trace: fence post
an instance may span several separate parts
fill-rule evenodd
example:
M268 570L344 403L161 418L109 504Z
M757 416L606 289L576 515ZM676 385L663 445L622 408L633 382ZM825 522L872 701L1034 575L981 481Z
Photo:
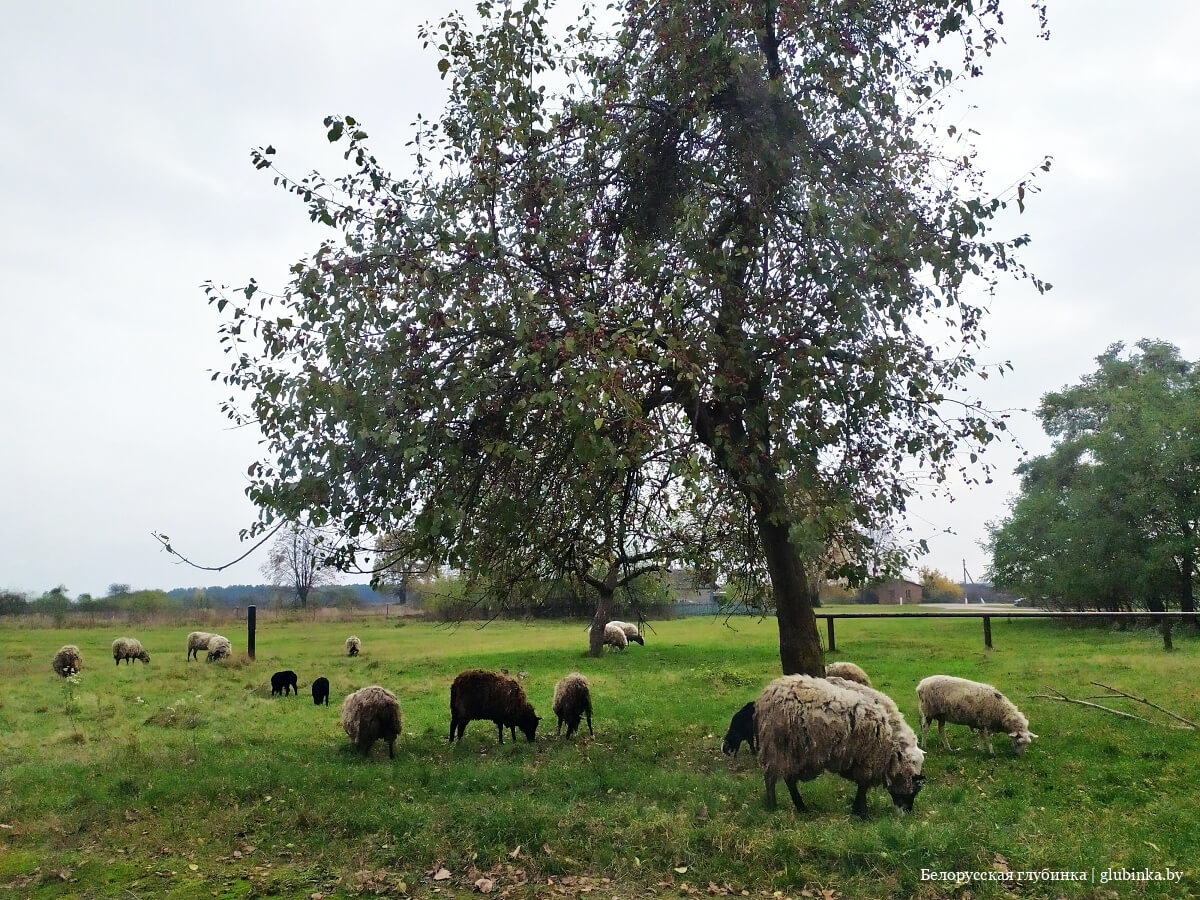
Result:
M827 625L827 649L831 652L836 651L834 618L830 615L825 617Z
M1172 625L1170 617L1164 615L1161 619L1161 626L1164 650L1169 651L1173 650L1172 631Z
M250 659L255 659L256 605L249 605L247 608L247 653Z
M985 615L983 618L983 629L985 646L988 650L993 648L990 617Z

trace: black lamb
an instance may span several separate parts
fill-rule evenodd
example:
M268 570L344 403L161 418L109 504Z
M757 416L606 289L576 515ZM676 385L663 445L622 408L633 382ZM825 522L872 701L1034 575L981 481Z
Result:
M748 702L732 716L729 728L723 740L722 751L727 755L736 756L743 742L747 743L755 754L758 750L756 732L755 709L755 702Z
M298 678L296 672L289 670L274 673L271 678L272 696L277 695L287 695L289 691L293 694L298 694L297 687Z
M328 679L324 677L318 677L311 686L313 701L315 705L329 705L329 699L330 685Z

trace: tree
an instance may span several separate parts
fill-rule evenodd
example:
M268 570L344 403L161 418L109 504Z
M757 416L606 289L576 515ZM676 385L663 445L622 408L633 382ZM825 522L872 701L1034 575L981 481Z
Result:
M1200 365L1182 359L1176 346L1144 339L1127 355L1123 344L1114 344L1097 358L1098 368L1078 384L1044 396L1038 414L1047 432L1056 440L1052 452L1021 464L1022 486L1007 519L990 527L988 546L992 554L992 577L998 586L1063 607L1119 610L1140 607L1159 612L1171 607L1193 612L1200 514Z
M942 603L952 603L961 601L964 596L964 589L941 571L923 566L918 573L923 590L924 601Z
M972 76L997 40L998 2L919 0L898 4L627 0L615 32L603 29L589 12L557 38L538 0L480 1L478 28L453 15L424 35L445 54L437 66L451 80L446 112L414 134L415 176L396 179L367 150L367 135L353 117L327 119L330 141L343 141L353 171L337 180L276 178L337 234L296 265L285 295L269 297L253 281L236 295L209 285L209 300L228 315L221 335L231 359L225 382L250 398L246 410L235 393L225 408L236 422L256 422L266 436L266 457L251 466L248 493L264 512L254 534L278 516L337 526L351 542L399 528L420 538L425 556L479 569L528 560L557 530L551 514L528 517L529 502L506 503L499 487L523 472L562 483L568 531L587 518L598 535L624 481L647 462L667 468L678 494L666 507L685 522L712 522L705 509L750 523L739 552L769 573L784 672L824 671L812 602L822 577L859 577L871 527L904 506L919 468L943 479L963 443L973 455L1002 426L959 392L974 370L982 309L962 296L965 278L1024 272L1011 255L1027 239L995 240L986 234L1006 201L983 196L968 151L936 142L926 129L940 93L957 72L920 54L930 44L953 35L966 49L960 72ZM473 540L486 529L513 554L497 563L487 542ZM274 170L275 149L256 151L255 166ZM819 571L833 544L842 548L831 571ZM920 332L934 322L941 342L937 347Z
M260 570L273 586L290 590L301 608L306 608L309 595L313 588L336 583L338 571L326 564L325 556L329 552L324 536L318 529L299 525L282 528L270 546L268 558Z

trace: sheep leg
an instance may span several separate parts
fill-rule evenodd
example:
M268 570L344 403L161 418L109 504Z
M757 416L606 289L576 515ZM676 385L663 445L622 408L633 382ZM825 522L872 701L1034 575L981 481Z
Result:
M776 778L768 773L764 773L765 787L765 805L767 809L773 810L777 807L776 790Z
M458 719L452 714L450 726L449 743L453 743L455 739L455 732L458 725Z
M938 730L941 743L947 751L954 751L945 735L944 730L945 719L938 719Z
M594 731L592 727L592 719L590 709L586 714L586 718L589 729L589 732L592 737L594 737Z
M867 799L868 786L864 784L859 784L856 795L851 808L852 812L862 818L867 818L868 814Z
M560 715L558 718L558 724L556 734L556 736L561 736L563 720Z
M394 743L396 739L392 738L388 740L389 757L390 759L394 758Z
M515 742L515 726L510 726L510 734L511 740Z
M989 754L993 756L995 755L990 732L987 728L981 729L981 738L986 743Z
M797 811L803 812L808 810L798 791L797 784L798 776L792 776L784 779L792 800Z
M503 745L503 729L504 727L501 723L497 722L499 743L501 745Z

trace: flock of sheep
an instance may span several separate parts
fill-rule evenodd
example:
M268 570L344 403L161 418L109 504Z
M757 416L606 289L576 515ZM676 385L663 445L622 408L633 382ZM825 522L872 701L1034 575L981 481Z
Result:
M946 675L927 676L916 687L922 724L920 742L891 697L873 688L866 673L854 663L840 662L827 665L824 678L788 674L769 683L755 700L735 712L722 745L724 753L736 756L743 742L748 744L764 770L767 807L776 807L776 783L782 779L798 811L806 810L796 783L813 780L825 770L841 775L858 785L851 811L861 816L867 815L867 792L871 786L884 785L898 808L910 811L923 782L924 742L930 724L936 720L942 745L950 749L943 727L947 722L975 728L993 754L992 733L1008 734L1015 752L1022 753L1035 737L1025 716L994 686ZM518 727L531 743L540 720L519 682L505 673L471 669L460 673L450 686L450 742L461 738L469 721L486 719L496 725L500 745L506 727L514 741ZM365 755L377 740L386 741L391 758L403 718L397 696L382 686L372 685L349 694L343 701L339 722L353 744ZM565 722L569 739L585 718L592 735L592 702L587 677L573 671L556 684L552 703L560 736ZM221 635L193 631L187 637L187 660L197 658L203 649L209 662L229 657L230 641ZM605 628L604 644L624 650L630 640L645 644L636 626L611 621ZM114 639L111 652L117 665L137 659L149 663L149 655L135 638ZM76 645L65 645L53 656L53 671L65 677L82 669L82 657ZM297 693L297 673L287 669L271 676L272 695ZM329 679L320 676L312 684L313 703L328 705ZM358 656L362 645L353 635L344 642L349 656Z
M767 807L776 806L776 783L782 778L798 811L806 810L796 782L813 780L825 770L857 783L857 792L850 809L859 816L867 816L867 790L874 785L884 785L898 808L910 811L923 782L924 742L929 725L936 720L942 745L950 749L944 730L945 723L966 725L978 731L992 754L991 734L1008 733L1015 753L1022 753L1037 736L1029 730L1027 718L994 686L952 676L936 675L925 678L916 687L922 724L920 742L890 696L872 688L867 674L854 663L840 662L827 665L824 678L801 675L783 676L769 683L755 701L745 704L733 717L721 748L735 757L743 742L756 752L764 772Z

